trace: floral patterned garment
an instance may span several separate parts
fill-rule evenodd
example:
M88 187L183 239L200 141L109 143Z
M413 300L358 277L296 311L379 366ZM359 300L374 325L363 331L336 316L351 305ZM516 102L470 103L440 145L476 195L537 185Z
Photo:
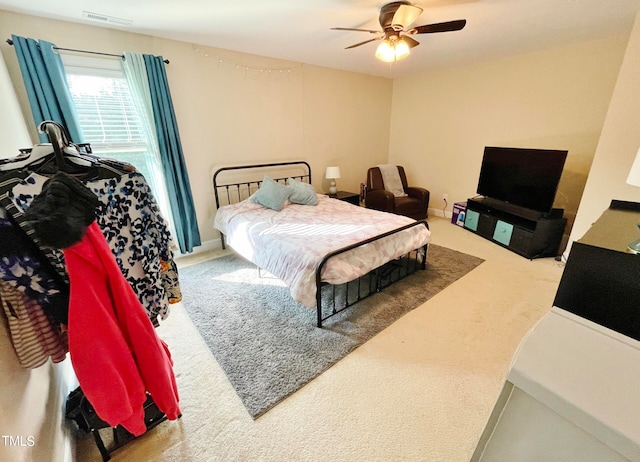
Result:
M323 257L331 252L360 241L370 238L415 222L410 218L394 214L367 209L319 194L317 206L300 205L288 203L278 212L248 200L218 208L213 225L224 234L226 242L240 255L283 280L289 286L292 298L311 309L316 307L316 294L315 271ZM356 248L329 260L322 273L322 280L332 284L339 284L353 280L382 265L430 242L430 232L423 224Z
M20 230L16 228L6 216L5 211L0 208L0 281L13 289L17 290L43 307L47 307L48 313L59 323L66 324L68 303L69 299L68 286L55 272L40 254L38 250Z
M172 241L167 222L163 218L150 188L143 175L136 171L116 179L114 178L100 182L87 182L86 184L99 198L100 204L96 210L96 219L111 248L122 271L152 318L166 319L169 313L168 305L179 302L181 298L177 269L173 260Z
M26 171L17 171L3 176L0 181L0 207L15 228L23 233L23 238L29 240L34 243L42 257L53 269L64 285L68 287L69 282L62 253L40 245L34 230L30 223L24 219L24 213L22 209L18 208L12 198L12 189L16 186L22 183L35 185L35 181L29 179L30 172Z
M133 288L152 321L157 324L157 318L166 319L169 313L169 304L179 301L181 297L178 279L171 248L172 242L168 227L160 212L154 197L143 175L137 172L130 172L115 178L104 178L86 181L85 185L91 189L99 198L100 204L96 210L96 219L125 277ZM12 188L9 195L18 210L24 212L41 189L47 178L34 172Z

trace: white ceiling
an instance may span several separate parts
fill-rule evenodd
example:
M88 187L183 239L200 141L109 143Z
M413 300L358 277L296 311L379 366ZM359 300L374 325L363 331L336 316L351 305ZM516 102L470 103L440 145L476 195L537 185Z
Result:
M409 58L394 64L385 64L373 58L378 41L345 51L344 47L375 37L363 32L331 31L331 27L379 29L378 16L381 4L376 0L58 0L0 0L0 9L94 25L105 25L83 19L83 11L131 20L130 26L110 26L118 29L203 45L345 70L387 77L396 77L437 67L453 65L465 61L478 61L560 45L628 33L631 29L640 0L415 0L414 4L425 9L413 26L466 18L467 26L461 31L435 34L413 35L422 45L413 48ZM59 43L61 47L75 47L79 45ZM118 52L123 50L94 50L108 52Z

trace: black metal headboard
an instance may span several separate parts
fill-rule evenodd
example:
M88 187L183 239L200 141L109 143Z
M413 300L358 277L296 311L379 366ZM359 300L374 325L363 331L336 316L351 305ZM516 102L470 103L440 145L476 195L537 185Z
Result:
M216 209L220 208L222 199L224 205L236 203L245 199L259 189L265 175L271 173L270 178L285 185L287 179L291 178L311 184L311 167L306 161L290 161L286 162L233 166L220 168L213 174L213 186L216 205ZM285 171L291 173L279 177L275 175L283 175Z

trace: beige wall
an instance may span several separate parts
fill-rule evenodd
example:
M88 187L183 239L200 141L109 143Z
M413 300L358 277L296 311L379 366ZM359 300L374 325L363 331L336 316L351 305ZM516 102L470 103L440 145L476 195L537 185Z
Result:
M578 211L578 215L571 237L571 242L581 238L591 225L608 207L612 199L640 202L640 189L626 184L627 175L640 145L640 15L638 15L628 43L613 95L611 99L592 167Z
M449 213L453 202L463 201L475 195L483 151L486 145L557 149L569 149L569 154L556 198L556 207L563 207L571 223L575 215L595 151L623 55L627 37L614 38L520 55L493 61L431 72L394 80L391 134L389 157L391 162L406 165L411 182L427 187L432 192L430 207L441 214L444 206L443 192L449 195Z
M213 172L220 166L267 161L305 159L312 165L314 187L325 193L329 185L323 177L326 165L339 165L343 176L338 182L339 189L357 192L369 165L385 162L388 154L392 80L205 47L130 33L11 13L3 11L0 15L0 46L27 120L31 121L15 53L3 40L13 34L51 41L60 47L85 49L113 53L129 51L160 55L170 60L167 71L194 198L202 240L208 241L218 237L212 226L215 211L211 180ZM35 127L31 135L35 140Z
M0 437L0 460L16 462L50 461L55 462L68 460L72 452L73 441L65 425L64 410L66 398L71 390L77 386L69 359L59 364L46 363L35 369L26 369L21 366L14 351L3 314L0 318Z
M17 154L20 148L27 148L31 146L31 142L25 120L22 116L17 97L5 63L1 54L0 57L0 99L3 109L0 113L0 137L3 141L0 150L0 159L12 157Z

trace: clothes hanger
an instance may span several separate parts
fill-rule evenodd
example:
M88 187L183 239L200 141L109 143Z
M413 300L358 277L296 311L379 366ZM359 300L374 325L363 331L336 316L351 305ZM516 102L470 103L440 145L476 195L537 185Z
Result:
M53 121L44 121L39 126L39 131L48 135L50 140L55 139L59 146L62 153L62 165L66 165L66 168L71 168L66 161L67 160L86 168L94 166L97 160L94 156L86 156L81 153L76 146L69 141L66 131L62 125ZM33 148L21 150L21 154L12 158L0 160L0 171L7 171L21 169L27 167L39 168L48 163L56 157L55 142L36 144Z
M54 151L51 143L41 144L34 145L34 147L29 149L21 150L21 154L12 158L4 159L0 160L0 171L6 171L18 169L31 165L35 165L41 162L43 162L53 157Z
M71 174L85 173L90 174L95 172L95 168L98 162L91 158L82 156L75 146L71 144L65 129L61 124L53 121L45 121L40 124L39 129L47 134L53 148L55 165L52 171L51 166L51 160L41 165L35 171L39 173L47 172L52 174L56 171L60 171Z

